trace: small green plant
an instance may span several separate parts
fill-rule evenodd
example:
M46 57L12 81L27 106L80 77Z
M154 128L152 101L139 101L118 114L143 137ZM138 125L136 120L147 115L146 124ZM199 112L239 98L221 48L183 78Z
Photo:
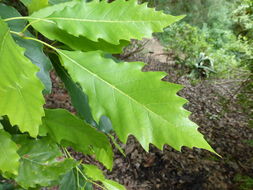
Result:
M180 22L172 25L165 29L164 33L157 34L167 51L173 52L176 63L185 65L189 70L190 76L194 78L199 78L205 72L204 76L208 77L212 74L216 73L216 76L223 78L233 78L238 76L238 72L245 72L247 73L249 69L245 68L252 66L253 49L249 42L235 36L231 31L221 30L216 30L205 28L200 29L196 27L190 25L184 22ZM204 70L198 66L202 55L207 58L209 63L213 62L208 69Z
M239 190L251 190L253 187L253 178L252 178L248 176L236 175L235 177L235 181L240 182L241 184L239 188L241 189Z
M207 52L210 47L209 46L205 39L205 37L198 28L195 27L188 24L184 22L180 22L172 25L164 30L164 33L157 34L162 43L165 47L167 51L171 51L174 55L177 62L188 66L192 66L196 64L198 61L199 57L202 52Z
M92 189L92 183L103 189L124 190L123 186L111 180L106 179L101 171L96 166L84 164L74 159L68 151L68 147L87 155L91 155L111 171L113 167L113 153L110 141L112 129L124 144L130 134L134 135L147 152L151 143L161 150L166 143L178 150L183 146L202 148L213 151L197 129L197 125L188 119L189 112L181 108L187 101L176 94L183 86L161 81L165 74L156 72L142 72L143 63L138 62L128 63L114 59L112 54L121 52L131 39L141 39L145 37L151 37L153 32L161 32L163 28L181 19L181 16L177 17L158 12L132 0L128 1L118 0L111 3L104 1L94 1L87 3L83 1L70 1L58 4L54 1L40 0L22 0L29 10L30 16L21 16L15 8L0 2L0 117L0 173L4 178L15 180L15 187L25 189L38 189L42 187L58 185L61 190L70 190ZM44 109L45 100L42 94L51 93L51 81L48 73L53 68L64 83L76 111L75 115L64 109Z

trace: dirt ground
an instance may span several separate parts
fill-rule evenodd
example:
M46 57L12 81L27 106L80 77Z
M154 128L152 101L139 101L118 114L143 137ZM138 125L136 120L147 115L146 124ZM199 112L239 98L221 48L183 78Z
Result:
M184 72L184 69L174 63L169 54L164 53L163 49L156 40L151 41L145 42L145 46L142 50L131 53L127 52L122 56L125 60L134 61L145 61L147 64L143 70L146 71L165 71L169 74L164 79L165 81L178 83L186 87L178 93L190 101L185 105L185 109L192 111L191 120L195 122L200 126L199 130L205 137L217 153L221 155L221 158L204 150L183 148L181 152L176 151L167 145L162 152L151 145L149 154L144 151L134 137L130 137L127 144L122 146L126 154L125 158L119 151L115 150L115 164L112 172L107 172L108 178L115 180L124 185L129 190L225 190L229 189L234 190L239 190L242 182L237 180L243 176L248 176L253 177L253 147L247 142L253 139L253 129L248 126L249 115L243 111L234 94L237 90L242 80L234 79L229 80L219 79L202 80L194 85ZM74 110L71 106L70 100L59 78L52 72L52 79L55 80L52 94L47 96L47 106L52 108L59 107L66 108L74 112ZM89 158L78 155L86 162L90 162Z

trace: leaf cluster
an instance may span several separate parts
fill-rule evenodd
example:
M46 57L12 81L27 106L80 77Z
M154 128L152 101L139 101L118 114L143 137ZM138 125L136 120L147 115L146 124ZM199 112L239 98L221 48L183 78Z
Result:
M95 166L84 164L74 159L68 150L69 147L84 154L92 156L106 168L112 171L113 165L113 153L110 139L119 148L110 132L114 131L121 141L125 144L130 134L134 135L145 150L149 151L149 145L153 144L161 150L166 143L178 150L183 146L203 148L215 152L197 130L198 126L188 119L190 112L184 110L183 106L187 101L176 94L183 86L160 81L167 74L155 72L144 73L141 70L145 63L137 62L129 63L115 59L112 54L122 52L123 48L133 39L151 38L153 32L162 32L165 27L181 19L182 16L175 17L148 8L146 4L138 4L135 0L128 1L120 0L110 3L103 1L93 1L88 3L84 1L70 1L62 2L41 0L36 2L32 0L21 0L27 8L30 16L23 16L13 7L0 3L0 140L1 149L0 162L0 173L4 178L14 180L18 188L27 189L58 185L61 190L68 189L76 190L87 189L92 189L92 183L103 189L125 190L124 186L105 178L101 170ZM62 81L70 95L72 104L77 112L73 113L63 109L44 109L45 101L44 94L50 93L52 85L49 73L53 68Z

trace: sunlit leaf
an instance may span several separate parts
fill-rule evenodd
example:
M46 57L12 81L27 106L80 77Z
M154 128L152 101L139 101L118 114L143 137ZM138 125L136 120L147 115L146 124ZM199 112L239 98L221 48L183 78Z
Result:
M51 15L53 12L62 10L67 7L72 7L79 2L71 1L71 2L63 3L64 4L59 4L45 8L33 14L32 17L37 18L43 18L41 19L43 20L31 20L32 26L41 33L48 38L52 40L56 40L62 42L67 45L71 48L77 50L88 51L97 50L99 49L109 53L118 53L122 52L123 47L125 47L129 42L122 40L121 40L119 45L114 45L107 42L101 39L97 42L90 40L86 37L80 36L82 37L76 37L63 30L59 29L55 23L53 22L47 21L42 19Z
M0 161L0 171L3 172L9 172L16 175L18 173L19 161L19 156L17 153L18 148L16 144L11 139L11 138L10 134L9 134L3 130L1 123L0 124L0 154L1 152Z
M183 86L162 81L161 80L165 75L165 73L155 72L142 72L141 69L144 64L139 62L131 63L123 62L117 63L113 60L104 57L102 53L98 52L91 52L67 51L59 50L63 66L68 70L70 75L75 82L79 83L85 93L89 96L89 100L93 115L97 122L102 115L106 115L112 120L112 125L121 141L126 143L128 135L132 134L137 138L146 151L151 143L162 149L164 144L168 144L178 150L183 146L203 148L212 151L212 149L204 139L202 135L198 132L196 124L188 119L190 112L186 111L182 107L187 101L176 94Z
M88 3L84 1L77 3L73 6L66 6L63 10L58 10L49 16L48 15L48 20L53 21L57 24L57 27L68 32L68 33L77 37L84 36L93 41L98 41L98 39L102 39L112 44L120 44L120 40L142 39L143 37L151 38L153 32L162 32L165 27L181 19L183 16L176 17L159 12L147 7L147 4L138 4L138 1L132 0L128 1L122 0L117 0L109 4L107 1L93 1Z
M31 136L35 137L38 133L39 126L41 123L41 117L44 116L43 103L44 105L44 98L42 94L43 85L37 77L36 74L38 72L38 68L30 62L30 60L24 56L24 49L20 48L14 41L11 36L7 24L0 19L0 79L1 77L0 84L0 116L7 115L12 125L18 125L20 130L23 132L27 131Z
M50 69L51 70L52 66L50 61L48 57L44 54L43 49L43 45L37 42L29 40L25 40L20 37L21 36L13 35L13 37L17 44L22 47L25 48L25 56L29 58L32 62L33 64L37 65L40 69L40 71L36 74L43 83L45 87L44 93L50 93L52 84L51 85L51 80L49 74ZM21 16L17 10L12 7L4 5L5 4L0 3L0 16L4 19L14 17L19 17ZM8 25L12 31L20 32L25 26L27 21L23 20L14 20L8 22ZM30 37L34 37L29 31L25 31L25 35Z
M104 186L107 190L126 190L126 188L120 184L115 181L106 179L103 173L97 166L93 165L83 164L84 172L88 177L94 181L100 181Z

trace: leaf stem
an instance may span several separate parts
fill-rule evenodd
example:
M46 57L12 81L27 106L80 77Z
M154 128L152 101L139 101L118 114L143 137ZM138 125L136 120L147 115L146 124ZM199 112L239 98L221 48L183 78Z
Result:
M25 36L22 32L20 32L10 31L11 34L14 34L19 36L23 38L24 39L36 41L54 50L58 52L59 52L59 50L53 46L43 41L36 38L30 37Z
M26 16L21 16L23 17L13 17L4 19L5 22L16 20L34 20L34 22L37 21L43 21L47 22L54 23L54 22L48 19L43 18L39 18Z

